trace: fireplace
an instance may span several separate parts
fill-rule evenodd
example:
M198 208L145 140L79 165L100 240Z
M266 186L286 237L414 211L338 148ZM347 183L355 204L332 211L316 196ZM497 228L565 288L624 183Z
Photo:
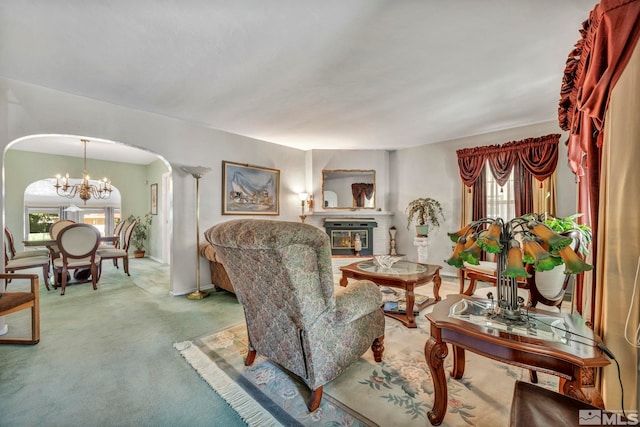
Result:
M332 255L355 255L355 244L356 236L360 236L361 246L360 255L373 255L373 228L378 226L374 218L328 218L324 220L324 226L330 238Z

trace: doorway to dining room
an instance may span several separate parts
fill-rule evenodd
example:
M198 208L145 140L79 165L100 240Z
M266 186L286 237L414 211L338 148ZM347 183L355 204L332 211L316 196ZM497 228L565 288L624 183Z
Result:
M159 189L164 194L164 182L162 175L168 173L171 177L171 167L165 159L154 153L124 143L82 136L49 134L45 135L33 135L17 139L6 147L3 166L5 201L4 205L5 225L18 232L19 242L30 233L29 215L43 209L52 210L51 214L60 218L69 218L79 222L89 222L105 234L111 233L118 219L123 220L131 214L142 217L151 211L151 189ZM105 176L110 179L114 190L109 198L104 200L77 200L56 195L54 186L57 174L69 173L71 178L81 178L84 166L92 176L100 177ZM171 224L163 227L158 215L152 215L154 220L150 232L147 255L155 260L171 264L164 245L171 245ZM25 191L32 184L48 185L53 194L46 206L33 201L38 197ZM83 165L82 139L88 139L85 164ZM168 203L161 208L172 209L172 203ZM168 197L172 197L170 184L167 189ZM162 212L164 216L171 218L171 212Z

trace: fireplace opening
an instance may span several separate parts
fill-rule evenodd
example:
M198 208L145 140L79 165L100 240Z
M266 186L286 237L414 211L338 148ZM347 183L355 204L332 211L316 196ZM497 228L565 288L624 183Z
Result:
M342 218L338 219L332 218L327 218L324 222L325 229L330 238L332 255L355 255L356 252L355 247L356 236L360 237L361 248L359 255L373 255L373 228L378 226L374 218Z

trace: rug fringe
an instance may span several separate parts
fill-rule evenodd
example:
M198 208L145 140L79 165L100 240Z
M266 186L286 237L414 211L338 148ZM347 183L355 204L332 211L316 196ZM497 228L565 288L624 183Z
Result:
M189 341L184 341L173 345L198 373L239 415L249 426L255 426L259 427L268 426L283 426L275 418L250 396L234 381L222 370L214 363L196 346Z

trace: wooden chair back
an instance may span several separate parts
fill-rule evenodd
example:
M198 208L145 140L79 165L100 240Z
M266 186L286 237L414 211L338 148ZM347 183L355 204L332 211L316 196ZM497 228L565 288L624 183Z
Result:
M10 251L10 258L14 258L16 254L15 243L13 235L7 227L5 225L4 230L5 236L7 241L7 245Z
M132 236L133 233L139 221L135 220L129 224L125 230L123 240L123 245L122 249L126 252L128 253Z
M52 239L56 240L59 233L66 227L75 223L75 221L66 219L62 219L57 221L52 224L51 225L49 229L49 233Z

